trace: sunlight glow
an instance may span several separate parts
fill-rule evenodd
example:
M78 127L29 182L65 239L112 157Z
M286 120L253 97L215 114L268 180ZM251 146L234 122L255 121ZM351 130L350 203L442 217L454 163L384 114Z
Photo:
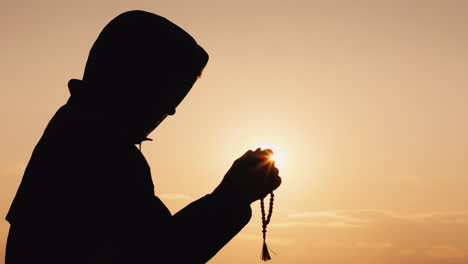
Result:
M269 149L273 150L274 154L270 156L270 160L274 161L275 163L275 165L280 171L285 169L286 163L286 157L284 152L283 149L276 145L266 144L261 144L257 147L259 147L263 149Z

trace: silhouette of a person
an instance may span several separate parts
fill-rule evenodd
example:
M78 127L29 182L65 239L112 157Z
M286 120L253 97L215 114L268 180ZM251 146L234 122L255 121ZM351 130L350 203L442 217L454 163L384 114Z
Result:
M189 34L163 17L143 11L129 11L114 18L103 30L91 49L82 80L70 80L69 87L71 95L67 103L59 109L49 123L33 152L16 195L7 216L10 226L5 264L28 263L206 263L247 224L251 216L250 203L266 196L280 185L281 181L274 163L268 161L271 150L250 150L234 162L216 189L173 215L155 194L148 163L135 145L145 140L164 118L175 113L175 109L189 91L208 61L208 55Z

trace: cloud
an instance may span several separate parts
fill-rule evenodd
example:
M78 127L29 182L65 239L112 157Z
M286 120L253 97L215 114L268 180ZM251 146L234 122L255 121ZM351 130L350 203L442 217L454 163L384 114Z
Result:
M406 257L408 256L412 256L416 254L417 252L416 250L412 249L402 249L397 252L397 255Z
M191 196L185 194L175 193L162 193L164 194L159 194L158 197L162 198L160 199L171 200L190 200L191 198Z
M347 211L313 211L297 212L288 214L288 220L277 224L278 227L309 226L338 227L369 227L377 225L394 223L395 224L401 224L405 223L410 224L423 224L432 225L436 224L447 225L468 225L468 211L448 212L433 212L421 214L399 214L391 212L363 210L351 210Z
M433 222L443 224L455 225L459 225L468 224L468 212L464 211L459 211L461 212L436 212L424 214L410 216L407 218L414 221L423 222Z
M460 248L448 245L442 245L438 246L434 246L427 249L424 252L425 255L431 258L440 259L458 259L463 258L467 256L467 252L464 250Z
M295 220L287 222L278 224L275 226L284 227L288 227L301 225L302 226L314 226L318 227L341 228L354 228L365 227L369 223L367 220L356 217L339 212L329 211L324 211L312 212L308 212L292 213L288 215L289 219Z
M364 226L360 224L356 224L342 221L337 221L333 220L328 222L325 218L321 220L317 221L312 221L308 222L306 221L299 222L301 221L293 221L295 222L289 221L276 223L272 223L268 226L279 228L305 227L338 228L359 228L364 227Z
M374 242L360 241L355 244L357 248L372 249L387 249L392 247L393 245L392 243L388 242Z
M296 237L299 245L307 241L308 249L316 239L327 242L341 242L341 250L363 249L372 250L385 250L387 256L392 256L408 260L416 258L421 260L426 260L426 263L434 263L444 260L448 260L454 263L468 263L463 261L468 260L468 211L436 212L430 212L414 214L405 214L385 211L371 210L338 210L334 211L312 211L292 212L281 218L281 221L270 223L271 228L275 228L286 237L290 234Z
M267 240L268 244L285 245L291 245L295 243L296 242L292 239L280 239L272 238L268 237ZM259 243L262 242L262 236L261 234L257 235L247 234L240 234L237 236L235 236L239 239L247 241L258 241Z
M432 211L420 213L398 213L390 211L368 210L350 210L306 211L289 210L275 216L275 221L270 222L269 229L275 232L275 238L294 239L294 248L306 252L319 252L324 256L329 256L335 254L332 252L341 252L343 259L359 256L372 256L376 258L376 263L451 263L455 264L468 263L468 211L454 211L442 212Z

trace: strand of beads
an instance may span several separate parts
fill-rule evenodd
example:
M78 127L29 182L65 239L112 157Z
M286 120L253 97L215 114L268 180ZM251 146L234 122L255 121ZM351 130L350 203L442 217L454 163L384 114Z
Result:
M262 250L261 259L264 261L270 260L271 258L268 247L267 248L266 242L266 238L267 226L270 222L273 210L274 195L272 191L270 194L270 198L268 214L267 217L265 213L264 199L261 199L260 202L262 217L262 224L263 242L263 246Z

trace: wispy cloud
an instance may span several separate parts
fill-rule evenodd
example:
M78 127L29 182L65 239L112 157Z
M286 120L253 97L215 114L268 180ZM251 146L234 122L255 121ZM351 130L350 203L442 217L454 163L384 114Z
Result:
M274 223L273 223L268 226L279 228L283 228L304 227L308 227L329 228L361 228L365 226L365 225L358 223L354 223L338 220L330 220L330 221L323 219L316 221L289 221Z
M256 241L261 242L262 240L262 235L260 234L256 235L248 234L242 234L242 233L237 236L238 240L239 239L247 241ZM284 239L270 238L269 236L268 241L268 243L279 245L291 245L295 243L296 242L292 239Z
M459 225L468 224L468 211L460 211L458 212L437 212L407 216L406 218L414 221L423 222L434 222L442 224Z
M392 243L388 242L371 242L363 241L359 241L355 244L357 248L372 249L387 249L392 247L393 245Z
M316 240L323 242L337 242L341 243L335 250L340 250L352 252L359 249L380 251L387 256L393 256L406 259L417 259L426 263L437 263L441 261L450 261L454 263L467 263L468 257L468 211L438 212L432 212L413 214L405 214L385 211L371 210L338 210L334 211L298 211L283 215L280 221L272 222L269 227L276 228L279 233L286 237L294 236L297 240L297 245L308 245L302 250L310 250ZM326 246L320 246L321 250L332 250Z
M441 245L437 246L434 246L429 248L424 251L425 255L431 258L440 259L458 259L463 258L467 255L467 251L466 251L461 248L449 245Z
M421 214L407 214L407 215L390 212L381 211L359 210L351 211L313 211L297 212L288 214L287 222L277 223L277 227L310 226L337 227L366 227L386 223L395 223L408 222L418 224L433 224L456 225L468 225L468 211L448 212L433 212Z
M417 254L417 251L414 249L401 249L397 251L397 255L400 256L408 257L409 256L413 256Z
M364 227L369 223L366 219L362 219L345 213L334 211L324 211L312 212L306 212L292 213L288 215L288 218L292 220L276 225L280 227L303 226L315 226L319 227L340 228L357 228Z

